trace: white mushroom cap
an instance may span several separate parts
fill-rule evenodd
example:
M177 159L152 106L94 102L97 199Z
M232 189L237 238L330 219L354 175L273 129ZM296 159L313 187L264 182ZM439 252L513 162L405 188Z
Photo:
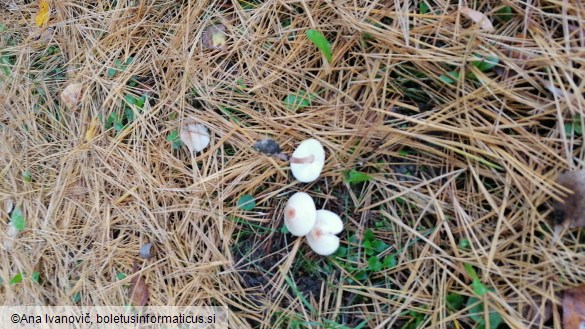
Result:
M324 166L325 158L325 153L322 145L317 139L307 139L300 143L300 144L293 153L290 159L291 170L295 178L301 182L305 183L314 181L318 178Z
M340 239L334 234L339 234L343 229L343 224L339 216L332 212L327 210L317 210L317 219L315 225L311 231L306 237L308 244L314 252L320 255L325 256L333 254L338 248L340 244Z
M183 126L180 133L181 141L187 146L191 153L195 152L199 152L206 148L210 143L210 135L209 130L202 124L198 124L193 123Z
M304 192L298 192L290 197L284 210L284 223L290 233L296 236L304 236L309 233L315 224L317 211L313 200L310 195Z

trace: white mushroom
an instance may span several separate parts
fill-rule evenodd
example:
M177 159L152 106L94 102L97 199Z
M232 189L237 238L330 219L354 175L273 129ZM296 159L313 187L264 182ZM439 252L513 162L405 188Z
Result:
M310 195L304 192L298 192L290 197L284 210L284 223L290 233L296 236L304 236L309 233L315 224L316 220L316 208L313 200Z
M343 224L339 216L332 212L327 210L318 210L317 212L315 225L311 231L306 237L308 244L314 252L320 255L325 256L331 255L338 249L340 242L339 237L335 236L343 231Z
M204 125L192 123L182 127L180 134L181 141L187 146L191 153L195 152L199 152L206 148L210 143L210 134L208 129Z
M315 139L306 139L296 149L290 158L290 166L294 177L301 182L305 183L314 181L318 178L324 166L325 158L325 153L321 143Z

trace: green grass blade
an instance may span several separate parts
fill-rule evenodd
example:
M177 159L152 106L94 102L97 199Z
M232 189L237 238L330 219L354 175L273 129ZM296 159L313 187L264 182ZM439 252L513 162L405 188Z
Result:
M329 42L323 34L319 31L311 29L306 32L306 34L309 39L322 53L326 58L328 63L332 63L332 53L331 46Z

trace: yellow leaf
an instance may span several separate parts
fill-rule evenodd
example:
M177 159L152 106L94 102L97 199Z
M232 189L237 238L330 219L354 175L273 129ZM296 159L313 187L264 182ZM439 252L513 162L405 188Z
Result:
M37 26L42 27L43 27L48 23L50 15L50 9L47 0L39 0L39 10L35 18L35 22Z
M85 140L89 142L90 141L93 139L96 134L97 130L98 119L97 118L93 118L86 132L85 136Z

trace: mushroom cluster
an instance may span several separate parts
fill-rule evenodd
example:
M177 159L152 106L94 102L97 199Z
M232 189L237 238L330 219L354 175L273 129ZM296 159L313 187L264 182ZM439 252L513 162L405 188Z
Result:
M291 196L286 205L284 211L284 222L286 227L291 234L300 237L305 236L309 247L316 253L323 256L327 256L332 254L338 249L340 242L339 237L335 236L343 231L343 224L340 217L334 213L325 209L317 210L314 202L311 196L304 192L298 192ZM293 176L301 182L305 183L315 181L319 176L324 166L325 158L325 153L323 147L319 141L315 139L307 139L300 144L289 159Z

